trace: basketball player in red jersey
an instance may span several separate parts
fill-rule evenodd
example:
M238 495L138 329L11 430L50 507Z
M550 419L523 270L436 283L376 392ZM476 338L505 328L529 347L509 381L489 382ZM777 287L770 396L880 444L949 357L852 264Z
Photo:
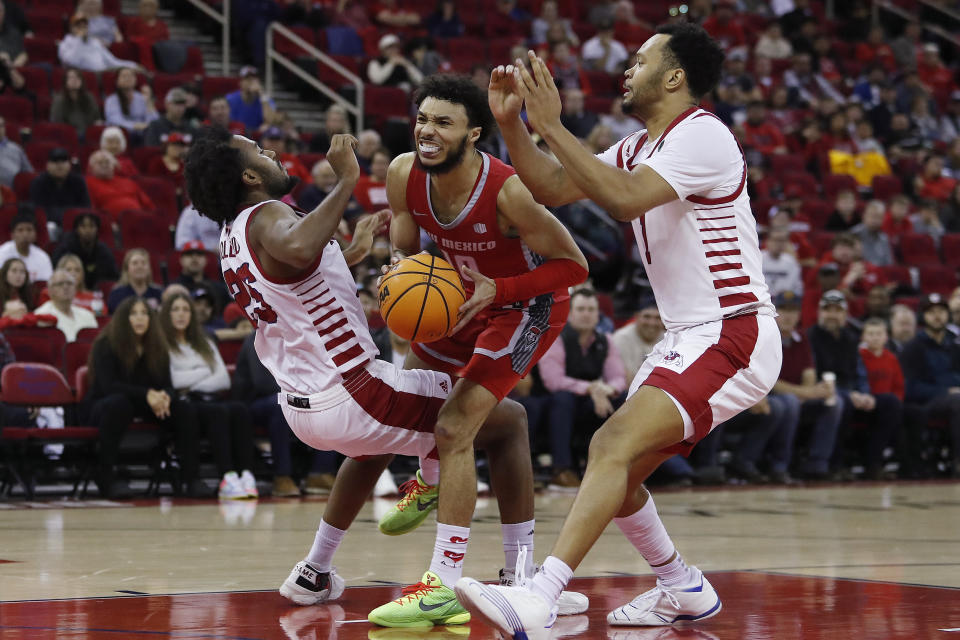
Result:
M427 77L416 92L418 111L414 133L416 151L396 157L388 169L387 192L393 216L390 233L396 259L420 251L420 230L427 232L450 263L461 272L468 295L457 324L447 338L427 344L414 343L405 363L405 369L431 369L459 377L438 415L435 433L439 457L439 476L427 473L430 461L421 459L421 471L398 507L381 521L381 530L392 533L390 519L402 525L417 514L420 495L430 494L439 478L437 549L444 548L445 557L434 557L434 565L447 585L459 578L476 500L476 472L472 445L486 418L548 349L565 324L569 306L568 287L582 282L587 277L586 261L568 231L531 194L509 166L476 149L476 143L492 129L493 121L485 94L465 76L441 75ZM524 510L501 514L505 550L528 549L522 572L532 575L533 519L532 469L522 483L493 488L498 497L505 491L524 496ZM419 607L416 599L402 598L375 610L374 615L404 617ZM354 471L355 461L346 461L341 476L360 483L363 477L375 476L376 470ZM529 455L516 455L514 462L530 469ZM507 560L505 583L512 582L515 567Z
M334 135L327 157L339 180L327 198L309 215L279 201L295 185L272 151L264 151L254 141L216 129L198 138L188 156L185 170L189 196L202 214L221 223L220 265L232 295L257 328L256 351L281 388L279 400L292 431L308 445L356 457L375 456L349 466L360 476L336 481L309 554L295 566L281 587L281 594L300 605L315 604L339 597L345 583L332 567L332 558L346 531L370 494L382 468L380 454L420 455L426 466L437 457L433 431L439 409L453 386L449 374L426 370L403 370L378 359L344 254L332 238L359 173L352 136ZM532 519L532 482L527 432L522 407L509 399L492 410L475 444L487 451L500 507L508 523ZM445 539L437 546L431 568L402 601L414 601L414 607L388 606L383 616L371 614L372 621L389 626L423 626L466 623L470 619L439 575L462 562L464 552L447 548L462 543ZM567 592L568 613L579 613L586 609L586 597ZM508 561L515 559L524 530L511 532ZM531 485L530 496L504 487Z
M656 586L606 616L610 625L659 626L708 618L721 612L720 598L701 571L684 563L665 529L643 482L662 462L675 453L686 453L718 424L751 407L767 395L780 373L782 351L773 308L762 272L758 238L745 185L747 170L744 156L731 132L716 116L698 107L699 100L717 86L724 56L718 44L697 24L681 23L662 26L635 54L633 66L625 73L624 111L634 113L646 126L595 157L560 123L560 97L544 61L529 51L530 71L522 62L493 70L488 97L518 172L539 201L556 206L588 196L621 221L630 221L667 331L634 378L627 400L592 437L584 481L551 553L533 579L520 589L489 586L465 577L454 588L466 608L510 637L544 637L554 620L556 599L588 551L612 519L658 575ZM519 116L524 104L530 123L549 145L553 158L536 148Z

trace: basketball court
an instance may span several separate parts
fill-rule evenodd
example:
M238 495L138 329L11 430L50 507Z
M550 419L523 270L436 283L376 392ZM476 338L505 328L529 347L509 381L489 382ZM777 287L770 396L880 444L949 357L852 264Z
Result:
M323 499L275 500L221 505L213 502L164 499L126 503L57 501L0 503L0 638L7 640L186 638L229 640L278 640L494 638L497 634L480 624L424 630L381 629L366 622L368 610L399 595L400 587L418 580L428 563L434 536L433 519L410 535L391 539L376 532L376 518L391 502L379 500L368 503L334 560L348 587L338 602L304 608L287 603L275 590L310 546L324 505ZM960 638L960 482L929 482L784 488L691 489L655 492L659 509L682 554L706 573L724 600L722 613L700 624L667 628L608 627L604 615L654 584L647 566L614 526L608 528L570 585L591 597L589 614L559 619L552 636L630 640L932 639ZM471 537L465 575L494 580L503 561L495 500L481 497ZM537 560L546 556L573 496L547 493L537 496Z

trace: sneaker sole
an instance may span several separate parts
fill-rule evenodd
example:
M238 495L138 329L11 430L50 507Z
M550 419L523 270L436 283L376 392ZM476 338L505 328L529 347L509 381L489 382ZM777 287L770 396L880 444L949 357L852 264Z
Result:
M394 529L386 528L383 523L378 523L378 529L382 534L390 536L397 536L412 532L425 522L430 513L436 509L434 508L428 510L424 513L423 517L413 522L413 524L401 529Z
M705 613L698 616L681 615L670 622L665 621L659 624L634 622L627 620L618 620L614 621L607 618L607 623L611 626L632 627L670 626L678 622L696 622L710 618L720 613L722 609L722 601L718 599L714 607Z
M396 622L383 617L377 616L372 613L368 615L368 621L381 627L394 628L431 628L435 626L452 625L462 625L470 622L471 616L469 612L462 612L446 618L443 618L433 621L426 619L415 620L407 622Z
M321 597L317 594L303 589L295 584L291 585L288 581L284 582L279 589L279 593L289 600L300 606L309 606L335 600L339 598L343 593L345 589L345 581L338 575L331 582L327 597Z
M508 615L516 616L515 610L507 603L503 605L509 608L508 613L487 596L482 583L471 578L462 578L454 585L454 590L462 606L467 609L470 614L490 627L498 631L506 637L515 640L546 640L550 633L550 629L527 630L518 632L504 620Z

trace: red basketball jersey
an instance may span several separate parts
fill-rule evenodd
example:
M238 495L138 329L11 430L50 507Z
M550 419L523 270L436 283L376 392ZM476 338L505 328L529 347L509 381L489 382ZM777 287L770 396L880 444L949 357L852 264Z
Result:
M442 251L446 259L459 270L464 265L492 279L515 276L534 269L546 260L535 253L519 238L506 237L501 231L497 219L497 197L504 182L515 173L514 169L486 153L482 153L483 165L468 201L456 218L447 224L440 223L433 210L430 197L431 176L414 165L410 169L406 193L407 207L416 223L426 232ZM553 292L554 301L560 302L569 298L565 288ZM473 281L464 278L464 287L470 295L473 290Z

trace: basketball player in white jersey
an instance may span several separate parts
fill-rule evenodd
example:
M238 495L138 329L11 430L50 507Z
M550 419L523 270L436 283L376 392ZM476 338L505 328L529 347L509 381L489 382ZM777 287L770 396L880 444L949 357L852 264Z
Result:
M593 435L582 485L550 556L526 587L488 586L464 577L455 586L464 607L511 637L542 636L553 621L557 596L612 518L657 574L656 587L607 615L610 625L664 625L707 618L720 612L720 598L700 571L685 564L672 543L642 482L673 453L686 453L715 426L757 403L768 393L779 375L782 353L773 309L762 274L759 245L745 187L746 164L734 136L716 117L696 106L719 80L724 53L699 25L678 24L662 27L636 52L635 63L626 73L624 107L648 127L623 139L605 152L593 157L560 123L561 105L557 89L542 59L529 52L530 71L519 58L514 65L493 70L488 97L519 175L539 202L553 207L586 197L592 199L618 219L631 221L667 332L634 378L627 402ZM530 125L546 140L555 159L537 150L519 116L524 103Z
M299 212L279 200L295 185L273 151L265 151L248 138L230 135L226 130L209 130L192 145L185 171L188 193L201 214L222 224L220 250L221 268L230 293L257 329L255 347L259 358L276 379L281 391L279 399L291 430L305 443L320 450L336 450L352 458L374 457L352 461L353 474L350 483L336 482L307 559L297 564L279 591L297 604L314 604L341 596L345 584L332 567L332 556L380 476L382 454L402 454L436 462L437 452L433 430L440 409L453 385L448 373L402 369L374 357L379 354L370 335L351 272L333 236L359 175L353 136L335 135L327 157L339 180L325 200L311 213ZM474 443L489 452L494 486L517 486L530 481L529 443L523 407L506 399L491 412ZM436 573L428 571L423 582L413 586L419 602L416 622L420 624L463 624L470 620L449 587L437 588ZM496 497L504 513L532 510L532 495L502 490ZM450 561L449 550L440 540L434 550L434 562ZM578 607L569 614L586 610L586 598L579 594L567 594ZM409 626L410 620L372 620L381 624Z

